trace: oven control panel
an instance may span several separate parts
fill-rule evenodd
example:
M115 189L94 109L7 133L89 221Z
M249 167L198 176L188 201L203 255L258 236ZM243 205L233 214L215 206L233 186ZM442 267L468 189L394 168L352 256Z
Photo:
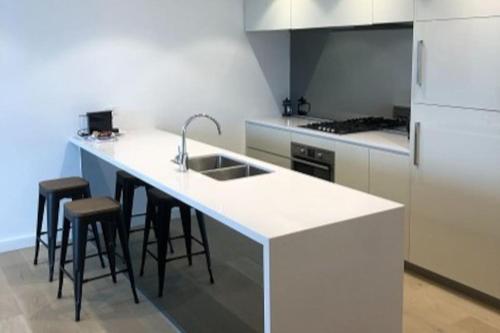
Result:
M292 143L291 148L291 153L292 157L303 158L313 161L324 162L331 163L334 159L334 151L328 151L323 149L296 143Z

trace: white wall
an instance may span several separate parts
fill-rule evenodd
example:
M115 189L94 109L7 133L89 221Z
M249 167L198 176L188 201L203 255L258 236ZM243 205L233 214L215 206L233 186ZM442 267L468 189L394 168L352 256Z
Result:
M68 137L74 134L79 124L78 114L113 107L117 113L116 124L123 128L157 126L177 132L185 118L196 112L208 112L221 121L224 134L219 138L211 124L200 122L192 126L190 136L238 151L244 148L244 119L280 112L280 102L289 92L289 37L287 33L245 34L243 27L243 1L237 0L0 0L0 132L4 138L0 144L2 159L0 166L0 211L2 215L0 230L0 251L32 244L35 227L37 185L40 180L78 173L76 150L67 144Z
M356 30L308 30L292 32L291 71L291 93L294 100L303 95L312 103L312 116L341 119L364 115L375 116L392 116L393 105L409 106L411 97L412 47L412 28L400 28L398 29Z

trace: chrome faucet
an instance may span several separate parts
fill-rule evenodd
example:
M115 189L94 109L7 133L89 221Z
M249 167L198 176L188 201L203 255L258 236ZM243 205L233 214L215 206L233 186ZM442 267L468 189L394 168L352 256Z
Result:
M181 172L185 172L189 169L188 156L186 144L186 139L187 129L190 124L194 119L199 118L207 118L215 123L219 135L222 135L220 123L214 118L208 114L200 113L201 114L196 114L187 119L185 123L182 128L182 142L181 146L178 146L178 154L175 159L179 167Z

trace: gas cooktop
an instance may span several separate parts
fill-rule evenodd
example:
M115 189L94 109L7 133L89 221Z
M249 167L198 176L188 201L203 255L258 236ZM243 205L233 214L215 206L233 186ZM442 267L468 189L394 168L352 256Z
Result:
M342 134L346 134L360 132L399 128L407 126L407 122L403 120L378 117L369 117L367 118L361 118L351 119L344 121L330 121L318 122L300 126L300 127L329 133Z

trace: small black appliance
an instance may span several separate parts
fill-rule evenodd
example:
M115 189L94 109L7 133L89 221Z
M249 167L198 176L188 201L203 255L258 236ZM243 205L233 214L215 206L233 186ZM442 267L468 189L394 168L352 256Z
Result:
M311 110L311 104L303 97L301 97L298 101L298 107L297 111L299 115L306 116Z
M285 117L289 117L292 116L292 103L290 99L288 98L287 98L282 102L283 110L283 114L281 114Z

